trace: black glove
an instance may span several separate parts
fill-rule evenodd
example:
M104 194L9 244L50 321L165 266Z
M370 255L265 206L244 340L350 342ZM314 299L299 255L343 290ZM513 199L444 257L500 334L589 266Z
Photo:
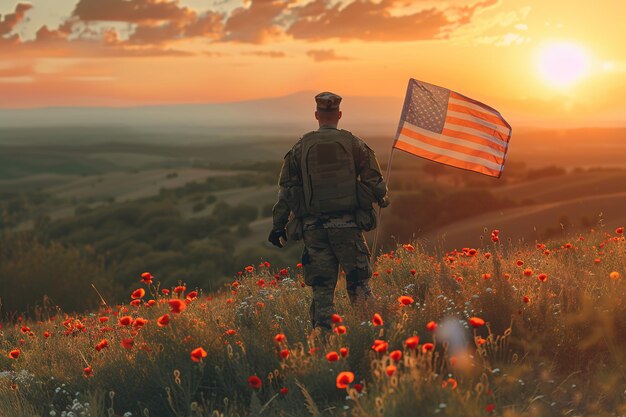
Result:
M381 208L385 208L389 206L390 205L390 201L388 197L386 195L383 199L378 202L379 207Z
M275 229L270 232L270 233L268 237L268 241L272 243L274 245L280 248L284 247L280 240L282 238L286 241L287 241L287 237L285 229Z

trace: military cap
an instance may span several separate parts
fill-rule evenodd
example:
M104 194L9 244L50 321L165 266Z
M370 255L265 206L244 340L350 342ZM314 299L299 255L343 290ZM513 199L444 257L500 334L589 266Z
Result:
M322 92L315 96L318 111L325 111L330 112L339 110L339 106L342 99L342 97L338 95L331 92Z

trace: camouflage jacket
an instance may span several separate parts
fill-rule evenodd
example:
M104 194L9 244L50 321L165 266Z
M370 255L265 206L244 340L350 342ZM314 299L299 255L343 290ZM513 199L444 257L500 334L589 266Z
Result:
M290 187L302 186L301 151L301 138L285 156L282 167L278 184L279 186L278 201L273 208L273 230L279 230L284 228L288 221L291 211L286 198L289 192ZM380 167L373 150L362 140L353 134L353 153L357 170L358 179L370 189L376 200L380 201L387 195L387 187L382 175ZM334 228L357 227L352 213L339 213L335 215L326 215L321 218L308 216L303 217L304 230L323 228ZM333 127L324 127L319 129L336 129Z

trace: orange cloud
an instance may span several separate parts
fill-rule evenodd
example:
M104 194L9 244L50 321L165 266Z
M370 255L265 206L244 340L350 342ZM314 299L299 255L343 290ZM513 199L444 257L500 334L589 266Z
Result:
M348 60L353 60L350 57L337 55L335 51L331 49L320 49L316 50L310 50L306 52L307 56L311 57L314 61L319 62L327 61Z
M22 3L18 3L15 9L15 12L8 14L3 17L0 14L0 42L5 41L11 41L16 39L17 35L6 38L3 36L10 34L13 30L17 24L23 21L26 13L28 10L32 9L33 5Z
M226 22L225 27L226 35L223 40L228 40L255 43L261 43L284 34L284 29L278 23L278 18L284 13L288 6L293 0L282 1L270 0L251 0L249 7L239 7L233 11Z

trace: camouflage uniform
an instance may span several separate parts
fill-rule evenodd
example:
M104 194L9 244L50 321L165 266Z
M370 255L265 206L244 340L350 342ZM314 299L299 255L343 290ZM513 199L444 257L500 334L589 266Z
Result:
M342 212L318 216L302 215L302 222L304 249L302 259L306 284L312 287L313 299L310 310L311 319L314 327L330 328L334 305L333 299L340 265L346 274L346 286L351 303L367 298L372 294L368 282L372 273L369 257L370 253L362 231L358 228L354 212ZM301 159L302 153L301 138L285 156L279 180L279 199L273 209L273 230L283 230L293 213L289 203L289 195L293 187L302 187L302 178ZM376 201L380 201L386 196L387 188L382 176L380 168L373 151L359 138L350 134L352 138L353 152L358 178L372 193ZM319 129L335 129L339 132L335 127L323 126Z

